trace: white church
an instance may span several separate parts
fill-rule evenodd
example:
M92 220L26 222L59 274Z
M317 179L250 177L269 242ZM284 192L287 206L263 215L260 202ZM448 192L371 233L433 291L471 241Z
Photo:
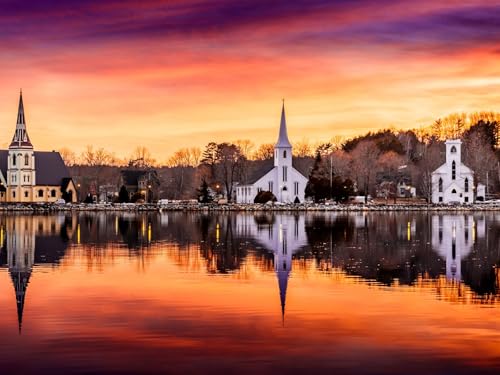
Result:
M278 139L274 149L274 165L267 170L262 171L256 176L250 178L246 183L236 187L236 203L253 203L256 196L260 191L269 191L273 193L278 202L287 203L299 203L304 201L305 190L308 179L293 167L292 158L292 146L288 138L285 114L284 103L283 103L279 133Z
M439 203L454 203L465 204L474 202L474 174L472 170L461 162L461 148L462 142L458 139L454 139L445 141L446 151L446 159L444 163L432 173L432 203L436 204ZM484 195L484 185L479 184L477 196Z

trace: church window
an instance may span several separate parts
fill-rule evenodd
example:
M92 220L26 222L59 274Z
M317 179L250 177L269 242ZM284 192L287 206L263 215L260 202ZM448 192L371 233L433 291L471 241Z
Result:
M16 193L14 190L12 193L12 197L15 198L16 198Z
M439 192L443 192L443 182L442 178L440 178L438 184L438 186Z
M268 183L268 191L273 192L273 183L274 182L270 181Z
M38 197L43 197L43 189L39 189L38 192Z
M457 151L456 147L454 146L452 146L451 149L451 153L456 153Z
M294 182L294 195L298 195L299 193L299 184L298 182Z
M456 189L453 189L451 193L454 194L456 194L457 193Z
M15 155L13 155L12 160L12 165L15 166L16 166L16 162L17 156Z
M283 166L283 182L287 182L287 166Z
M53 189L51 191L51 197L56 197L56 191L57 190Z
M26 153L24 157L25 161L24 163L26 167L27 166L29 165L29 155L27 154Z
M27 192L29 191L25 191L24 193L24 197L27 198L28 198L29 193Z
M452 180L455 180L456 178L456 164L454 160L452 163Z
M283 158L286 158L287 157L287 153L285 149L283 152Z
M464 190L465 192L469 192L469 181L467 177L465 180L464 186Z

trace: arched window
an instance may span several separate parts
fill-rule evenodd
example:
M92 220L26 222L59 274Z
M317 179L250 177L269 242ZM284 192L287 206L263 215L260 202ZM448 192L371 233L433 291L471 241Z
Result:
M452 152L450 153L456 153L457 151L456 147L454 146L452 146L450 151Z
M465 192L469 192L469 181L467 177L465 180L464 186L464 190Z
M56 191L57 190L53 189L51 191L51 197L56 197Z
M439 192L443 192L443 182L442 178L439 178L438 186L439 188Z
M12 158L12 165L15 166L16 166L16 162L17 156L14 154Z
M452 163L452 180L455 180L456 178L456 164L454 160Z
M287 157L287 153L285 149L283 152L283 158L286 158Z
M454 194L456 194L457 193L455 189L453 189L451 193Z
M39 189L38 192L38 197L43 197L43 189Z
M25 166L29 165L29 155L27 154L25 154L24 158L24 162Z

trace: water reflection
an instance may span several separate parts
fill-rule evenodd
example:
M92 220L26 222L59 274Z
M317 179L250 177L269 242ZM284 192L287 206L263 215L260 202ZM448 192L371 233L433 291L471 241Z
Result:
M283 320L285 315L286 297L290 276L313 267L316 273L328 275L337 272L383 286L407 286L411 288L430 289L439 298L454 302L469 303L497 303L499 295L499 214L434 215L399 213L373 214L368 213L346 214L237 214L221 214L217 215L177 213L160 214L152 213L137 214L129 213L86 213L82 214L34 216L7 215L0 218L1 266L7 268L15 290L19 330L21 330L28 286L33 273L39 268L58 266L69 252L69 258L83 256L88 271L103 271L117 259L137 259L143 272L164 256L187 272L202 272L213 275L245 274L248 261L266 273L275 272Z

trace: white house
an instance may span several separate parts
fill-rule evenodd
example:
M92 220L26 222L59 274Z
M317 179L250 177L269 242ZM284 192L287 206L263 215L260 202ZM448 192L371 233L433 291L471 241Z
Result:
M236 186L236 201L239 203L253 203L256 196L260 191L269 191L273 193L278 202L288 203L295 202L303 202L305 189L308 179L293 167L292 158L292 146L288 138L284 105L283 103L278 141L275 146L274 155L274 165L259 171L256 176L252 176L243 184Z
M432 203L473 203L474 199L473 187L474 179L473 171L461 162L461 146L462 142L458 139L445 141L446 149L446 159L444 163L432 173Z

